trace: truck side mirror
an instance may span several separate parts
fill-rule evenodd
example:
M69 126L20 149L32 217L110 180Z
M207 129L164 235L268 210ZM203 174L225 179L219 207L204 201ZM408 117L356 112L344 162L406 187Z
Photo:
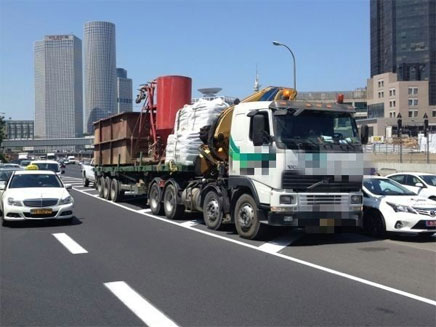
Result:
M367 125L366 124L361 126L361 134L360 132L361 143L364 145L368 143L369 133L369 129Z
M263 144L263 140L265 131L265 120L264 115L263 115L257 114L259 115L254 115L252 118L252 139L254 146L260 146Z

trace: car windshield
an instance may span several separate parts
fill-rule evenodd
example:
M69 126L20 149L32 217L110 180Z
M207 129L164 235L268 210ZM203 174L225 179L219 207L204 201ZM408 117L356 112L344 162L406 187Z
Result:
M379 195L415 195L417 194L407 189L398 183L394 181L387 179L374 178L370 179L364 179L363 186L369 191L374 194Z
M318 146L323 144L340 145L356 145L360 144L356 125L350 113L340 112L332 112L317 110L304 110L298 114L298 111L292 113L292 111L285 115L275 115L275 131L277 143L279 147L284 147L290 149L296 149L306 145Z
M426 184L427 184L431 186L436 186L436 175L424 175L419 177L424 180Z
M21 166L25 167L29 165L30 165L31 161L29 160L22 160L20 163Z
M59 165L56 163L35 163L35 165L37 165L39 170L49 170L55 172L59 172Z
M8 180L12 173L12 169L11 171L0 171L0 182L4 182L8 181Z
M56 188L63 187L61 183L56 175L48 174L21 174L19 175L14 175L10 183L9 188Z

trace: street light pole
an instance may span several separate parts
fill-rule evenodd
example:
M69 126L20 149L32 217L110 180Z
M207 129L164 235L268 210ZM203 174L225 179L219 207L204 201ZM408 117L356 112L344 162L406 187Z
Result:
M427 152L427 163L428 165L430 161L429 154L429 126L427 113L425 113L423 117L424 119L424 134L426 138Z
M400 139L400 163L402 163L402 118L400 112L397 117L397 130L398 136Z
M277 41L272 41L273 45L278 46L282 46L288 49L292 56L293 60L293 64L294 80L294 90L297 90L296 85L296 62L294 54L290 48L286 45Z

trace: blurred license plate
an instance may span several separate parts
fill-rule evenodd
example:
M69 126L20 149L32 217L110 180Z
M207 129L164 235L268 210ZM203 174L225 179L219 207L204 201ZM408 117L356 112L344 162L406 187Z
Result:
M31 209L31 214L36 215L43 215L50 214L52 213L52 209Z
M432 220L434 221L426 221L426 226L429 227L436 227L436 220Z

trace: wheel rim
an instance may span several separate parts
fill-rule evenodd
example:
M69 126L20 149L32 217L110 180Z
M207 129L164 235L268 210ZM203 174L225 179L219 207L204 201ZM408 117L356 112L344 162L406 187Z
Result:
M150 193L150 207L155 208L157 208L158 204L158 189L157 191L156 187L152 187L152 189Z
M217 200L215 199L213 199L209 201L206 208L206 216L209 221L214 222L218 220L220 212L219 208L219 204Z
M116 196L115 183L111 183L111 197L113 200Z
M254 215L255 215L253 207L248 203L244 203L240 208L238 212L238 220L239 224L243 230L248 230L253 224L254 219Z
M167 212L170 213L172 212L175 206L175 197L172 189L168 188L170 189L167 189L165 199L165 207Z

